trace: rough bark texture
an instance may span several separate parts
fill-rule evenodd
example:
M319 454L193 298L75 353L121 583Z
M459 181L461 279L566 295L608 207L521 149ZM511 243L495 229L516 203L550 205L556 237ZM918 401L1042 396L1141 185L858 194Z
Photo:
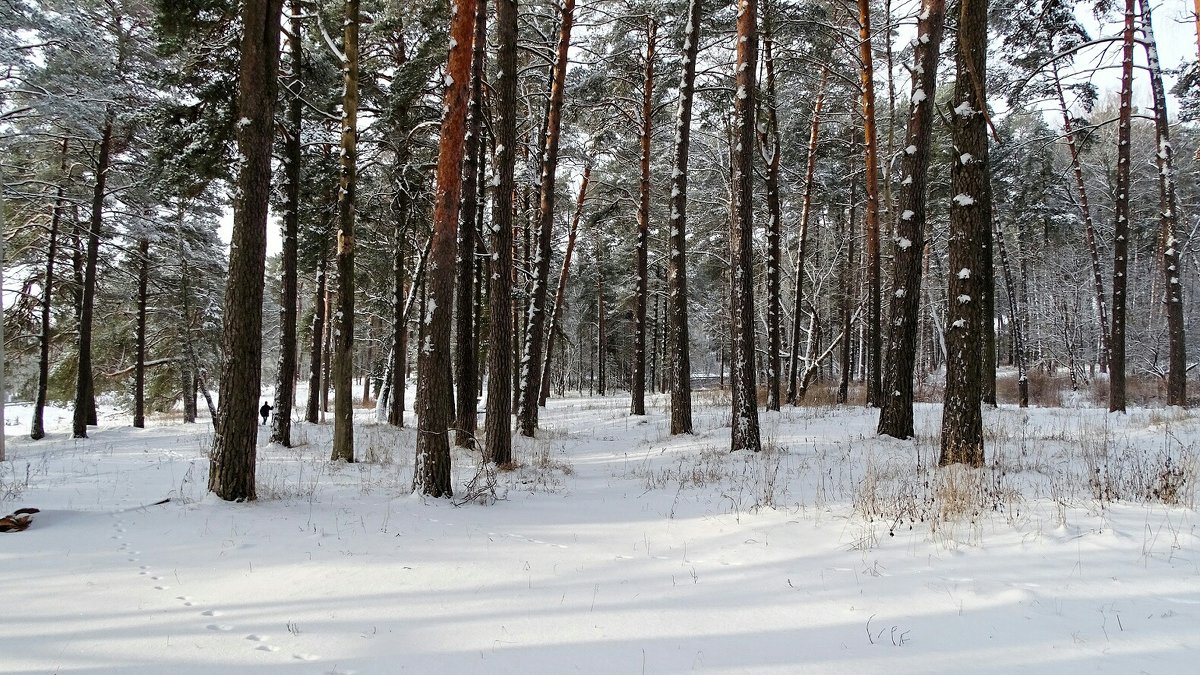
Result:
M641 117L639 198L636 249L636 289L635 293L633 367L631 390L631 415L645 415L646 360L647 331L646 323L649 294L648 281L648 252L650 205L650 157L652 129L654 58L657 24L652 17L647 20L647 46L644 65Z
M73 417L73 438L87 438L87 425L94 422L94 396L92 376L92 329L99 243L107 178L112 144L113 124L110 114L102 131L99 148L84 262L80 308L77 371Z
M873 59L871 41L870 0L858 0L859 20L860 73L862 93L866 204L864 226L868 295L866 335L867 363L867 405L881 406L881 357L882 345L879 212L878 147L875 117L875 101Z
M134 409L132 427L145 428L145 376L146 354L146 338L149 280L149 240L141 239L138 244L138 275L134 378Z
M223 327L223 359L219 391L220 402L209 475L209 490L224 500L255 500L255 471L258 397L261 381L262 309L268 204L270 195L271 155L278 70L280 21L283 0L247 0L241 10L243 30L238 101L238 152L241 159L235 185L233 233L225 295Z
M1125 342L1126 304L1126 280L1130 206L1130 153L1134 39L1134 0L1125 0L1122 60L1122 81L1119 100L1118 145L1118 161L1116 173L1114 241L1113 246L1112 323L1110 349L1110 371L1109 412L1126 411L1126 346Z
M290 92L288 96L288 117L285 141L284 188L286 204L282 220L283 234L281 257L280 335L275 397L270 442L291 448L291 420L295 397L297 349L298 257L298 241L302 151L301 134L303 117L300 93L302 64L301 15L301 0L291 0L289 50L291 67Z
M981 406L981 351L983 347L981 318L984 276L981 272L984 230L991 227L987 217L988 169L985 84L986 80L987 0L961 0L956 47L956 78L952 101L951 128L955 152L952 160L948 286L947 377L944 398L940 465L960 463L979 467L985 461Z
M453 403L451 382L450 343L451 316L454 300L456 232L458 226L464 145L468 107L476 5L476 0L458 0L450 24L451 47L449 51L434 200L434 219L426 280L429 291L427 324L421 334L416 408L418 431L414 469L414 491L433 497L451 497L451 459L448 435Z
M921 270L925 241L926 195L938 63L945 16L945 0L925 0L917 30L913 84L905 146L901 162L901 181L895 231L894 267L886 366L884 377L878 433L900 438L911 438L914 434L913 409L914 381L921 288Z
M520 390L518 414L518 424L521 435L533 437L538 423L538 410L537 401L540 390L541 362L543 352L552 232L555 198L556 172L559 149L562 112L568 56L575 4L575 0L563 0L556 58L553 73L541 174L541 184L538 217L538 249L535 258L535 274L520 366Z
M667 340L669 348L671 407L671 434L693 433L690 372L690 340L688 326L688 305L686 249L687 197L690 137L696 63L699 46L699 28L701 13L701 0L688 0L688 20L684 34L682 71L679 92L679 101L675 123L675 146L673 160L670 211L669 251L667 263L668 306L667 311Z
M799 349L801 326L803 311L803 295L808 233L812 210L814 177L818 151L818 143L821 121L821 114L824 103L829 71L827 67L822 70L821 79L811 115L810 129L805 176L805 184L799 228L795 272L795 296L794 301L787 391L786 396L791 405L798 405L800 393Z
M482 156L479 151L483 126L482 85L485 62L487 0L477 0L473 54L471 68L469 126L465 137L460 227L458 235L458 260L456 294L456 338L455 361L456 409L455 446L474 448L477 423L478 386L478 346L476 341L475 302L476 241L479 235L476 231L476 215L479 208L480 187L478 177Z
M781 314L782 310L781 291L781 227L782 211L779 192L781 152L777 113L776 86L772 36L769 32L764 35L764 59L766 76L765 109L767 118L765 127L760 127L760 144L766 166L765 184L768 210L766 272L767 314L766 318L767 348L766 360L767 396L766 408L777 412L780 408L780 381L782 338Z
M492 255L489 300L489 349L487 357L487 395L485 422L485 459L500 465L511 464L512 343L513 204L516 143L517 81L516 63L517 47L517 0L496 0L497 81L494 85L496 118L493 124L496 144L493 207L491 226Z
M1166 105L1167 101L1152 23L1151 9L1147 0L1139 0L1139 4L1153 98L1157 146L1156 163L1158 170L1160 225L1160 239L1162 254L1161 266L1164 274L1164 304L1166 308L1169 348L1169 359L1167 377L1167 392L1169 405L1187 406L1185 327L1183 309L1183 291L1180 280L1182 276L1178 220L1178 203L1173 167L1173 149L1171 144Z
M331 317L333 332L332 378L334 390L334 407L332 460L354 461L353 408L352 392L354 359L355 279L354 263L355 250L358 84L359 58L359 0L345 0L344 33L343 91L339 163L338 226L336 253L337 281L337 312Z
M732 355L733 377L731 451L746 450L756 452L761 449L757 403L755 360L752 248L753 230L753 180L757 51L757 0L738 0L734 107L736 144L733 150L733 180L735 216L731 223L730 242L731 247Z

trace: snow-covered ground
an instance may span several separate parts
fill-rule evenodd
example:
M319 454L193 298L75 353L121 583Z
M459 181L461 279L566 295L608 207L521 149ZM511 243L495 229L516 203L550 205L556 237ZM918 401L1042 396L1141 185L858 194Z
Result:
M979 472L934 472L938 408L920 407L915 442L876 438L874 411L854 407L789 409L762 415L765 450L757 456L727 453L728 409L705 392L695 437L670 438L662 397L645 418L629 417L627 397L551 400L538 440L517 439L518 470L497 474L495 503L426 500L411 494L413 430L376 425L365 410L355 437L360 464L329 464L330 427L298 424L295 449L260 446L259 502L228 505L205 494L211 426L152 418L147 429L131 429L125 417L110 417L85 440L71 440L66 410L48 413L49 438L33 443L21 407L8 409L8 461L0 463L0 516L23 505L41 509L29 531L0 535L0 673L666 673L670 672L821 673L1195 672L1200 640L1200 548L1194 508L1200 418L1183 411L1141 410L1122 416L1086 409L988 412L989 467ZM463 496L478 464L470 452L456 451L455 490Z

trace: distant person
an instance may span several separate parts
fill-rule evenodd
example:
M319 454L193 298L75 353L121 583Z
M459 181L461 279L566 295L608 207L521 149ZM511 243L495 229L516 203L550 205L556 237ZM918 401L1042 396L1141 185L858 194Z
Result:
M260 407L259 412L262 418L262 424L266 424L268 420L270 414L273 408L268 402L264 402L262 406Z

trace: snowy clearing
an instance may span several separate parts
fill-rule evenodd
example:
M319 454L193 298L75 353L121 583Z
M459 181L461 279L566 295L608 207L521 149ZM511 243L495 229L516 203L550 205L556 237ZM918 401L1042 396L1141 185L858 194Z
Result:
M426 501L410 494L414 430L376 425L365 410L356 434L357 465L329 464L330 426L299 424L296 449L260 446L259 502L233 505L205 496L210 425L157 420L141 431L112 416L85 441L72 441L65 412L48 412L49 439L32 443L24 426L7 428L9 461L0 464L0 516L22 506L42 508L28 531L0 535L1 605L0 671L7 673L211 673L578 672L916 673L935 672L1174 673L1191 671L1200 642L1200 548L1195 515L1197 417L1183 410L1137 410L1122 416L1091 409L1003 409L986 413L989 467L977 472L934 472L939 408L918 405L916 441L875 437L876 411L853 407L800 408L762 414L764 451L755 457L728 454L728 407L703 392L695 437L670 438L663 397L650 397L646 418L629 417L625 397L553 400L543 413L541 438L515 440L518 470L498 473L495 504ZM456 449L455 488L460 496L477 468L473 454Z

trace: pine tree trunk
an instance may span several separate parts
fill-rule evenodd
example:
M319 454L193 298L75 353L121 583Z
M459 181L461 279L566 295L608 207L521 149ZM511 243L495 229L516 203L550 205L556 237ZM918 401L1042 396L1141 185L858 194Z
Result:
M736 142L733 151L733 181L736 216L731 223L730 242L731 249L732 355L733 377L731 451L745 450L755 452L761 450L757 404L752 251L753 229L753 165L755 134L755 114L757 51L757 0L738 0L734 107Z
M606 388L607 325L606 318L607 311L605 301L605 279L602 243L596 242L596 266L597 282L596 286L597 308L597 360L596 391L599 396L606 396Z
M492 252L489 300L489 346L487 368L487 396L485 420L485 459L499 465L508 465L512 463L511 439L513 324L513 221L514 171L516 158L517 72L517 0L496 0L497 81L494 85L496 118L493 124L496 143L492 226Z
M408 292L405 270L409 201L407 192L402 185L396 200L396 220L394 231L396 246L393 262L393 296L392 349L390 367L390 380L387 421L391 426L403 427L406 383L406 369L408 325L406 309L406 299Z
M316 287L311 334L309 381L309 387L306 411L306 420L314 425L320 421L320 407L322 387L323 345L325 333L325 319L327 280L327 258L324 243L321 243L317 264Z
M688 21L684 35L682 72L676 122L670 205L669 253L667 263L668 306L667 310L671 397L671 434L693 434L690 371L690 340L688 326L688 307L686 241L688 175L691 124L701 13L701 0L688 0Z
M520 366L520 397L517 415L520 434L533 437L538 424L537 398L540 392L540 381L546 319L556 176L566 72L568 63L568 51L574 15L575 0L564 0L561 12L561 22L545 134L545 152L542 163L541 182L538 216L538 248L534 266L535 274Z
M44 421L44 410L48 396L50 331L53 290L56 284L54 273L58 234L64 207L64 188L61 183L57 188L56 200L51 220L47 248L47 258L43 288L44 295L41 310L37 391L33 411L31 425L31 439L38 440L45 436ZM61 180L67 180L67 167L68 139L64 139L62 143L60 168Z
M765 184L768 210L766 280L767 306L767 345L766 364L767 394L766 408L771 411L778 411L780 407L780 381L782 338L781 309L781 229L782 211L779 194L781 150L777 115L776 83L773 53L773 39L770 32L764 31L764 61L766 74L765 111L767 115L766 127L760 130L760 144L766 166ZM770 13L766 14L763 26L769 26Z
M261 380L262 318L267 217L270 193L271 158L279 53L280 18L283 0L247 0L242 7L242 33L238 105L239 127L237 135L238 152L241 159L236 180L232 242L225 293L223 328L223 359L219 393L220 406L210 461L209 490L228 502L255 500L255 466L258 419L257 412Z
M291 448L291 421L295 398L295 386L297 363L298 246L300 199L302 175L302 100L300 96L302 62L301 17L302 10L300 0L292 0L288 41L291 67L290 92L288 96L288 121L285 139L284 190L286 201L283 217L283 237L281 257L280 338L274 407L275 413L272 423L270 442Z
M84 262L80 308L77 373L73 418L73 438L87 438L87 425L95 423L94 414L95 405L92 370L92 341L94 304L100 232L112 143L113 127L111 111L105 121L100 141Z
M840 405L849 402L848 389L853 367L851 362L853 313L855 280L855 244L856 198L857 181L853 175L850 179L848 206L846 210L845 240L845 259L841 274L841 287L838 293L842 340L839 356L840 369L836 403ZM853 149L853 139L849 145Z
M585 165L575 211L571 220L566 247L556 289L555 297L547 333L546 359L544 361L541 383L542 390L539 397L539 406L545 406L550 390L550 371L551 357L555 343L555 333L560 329L557 325L561 318L574 247L576 242L578 228L587 194L591 171L590 162Z
M824 103L829 71L827 67L823 68L817 95L812 109L805 175L805 184L799 228L795 272L795 294L790 349L788 380L786 398L793 405L798 405L798 384L800 355L799 350L801 326L803 313L803 293L808 233L812 210L814 177L818 150L818 143L821 120L821 114Z
M905 150L901 162L901 182L895 235L893 291L889 314L891 318L878 433L900 438L911 438L914 434L913 410L914 382L921 289L921 270L925 241L926 195L938 63L945 16L945 0L924 0L917 30L914 73Z
M639 192L638 225L636 244L636 280L634 326L634 355L630 411L632 415L645 415L646 361L646 323L648 300L648 252L650 205L650 159L652 128L654 59L657 25L653 17L647 19L647 46L645 55L641 117L642 125L640 143L641 150Z
M867 369L866 384L868 406L881 406L881 354L882 348L879 214L878 145L876 127L873 57L871 41L870 0L858 0L860 68L863 108L863 121L866 204L864 226L868 291L868 302L866 332Z
M452 366L450 362L450 331L454 299L456 244L462 178L464 146L469 99L477 0L463 0L457 4L450 23L451 45L448 58L443 117L439 145L434 202L434 222L426 278L429 288L429 316L420 341L421 362L418 375L416 410L418 426L413 489L431 497L448 497L452 495L451 466L448 431L453 411L453 394L449 380Z
M986 133L986 96L987 0L961 0L956 47L956 78L952 101L955 105L951 115L952 138L956 152L952 158L949 257L948 289L947 376L944 398L940 465L960 463L981 467L984 460L981 402L982 391L981 352L983 348L982 320L984 285L988 280L983 273L982 247L985 229L990 229L988 203L988 141Z
M1166 307L1169 347L1169 361L1167 377L1168 404L1187 407L1186 386L1186 348L1183 309L1183 290L1181 284L1181 243L1178 238L1178 203L1173 166L1173 149L1170 139L1166 106L1167 101L1152 23L1151 9L1147 0L1139 0L1144 40L1152 91L1157 145L1156 162L1158 173L1162 252L1162 267L1164 275L1164 303Z
M332 376L334 392L333 449L330 460L354 461L353 409L352 393L354 362L355 278L354 264L355 250L358 84L359 62L359 0L345 0L344 29L343 96L342 107L338 204L338 224L336 262L338 276L337 311L332 317L333 338Z
M479 152L483 127L482 84L485 59L487 0L477 0L473 54L471 67L469 125L466 134L464 151L461 216L458 237L458 260L456 292L456 334L455 363L456 405L455 446L474 448L477 423L478 344L476 340L475 315L475 272L477 264L476 247L477 233L475 229L481 187L478 182L479 166L484 158Z
M1131 105L1132 99L1134 35L1134 0L1125 0L1122 59L1122 77L1118 129L1118 164L1116 169L1114 242L1113 247L1112 324L1110 350L1110 371L1109 412L1126 411L1126 284L1130 207L1129 192L1131 183L1130 176Z
M134 377L134 408L132 426L138 428L145 428L145 379L146 335L148 304L149 276L149 239L140 239L138 245L138 277Z

